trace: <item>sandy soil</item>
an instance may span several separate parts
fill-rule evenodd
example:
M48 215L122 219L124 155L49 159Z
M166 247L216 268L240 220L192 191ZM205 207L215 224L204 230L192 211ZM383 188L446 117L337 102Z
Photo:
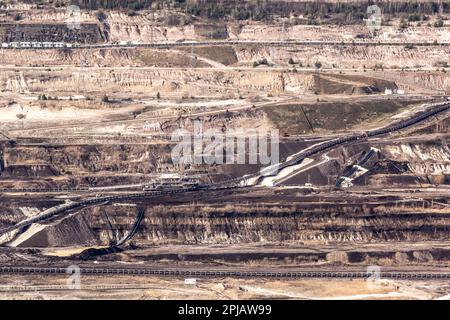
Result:
M1 276L0 281L0 299L164 299L291 299L350 299L354 300L367 299L427 299L448 298L450 283L421 281L415 282L381 280L375 283L362 280L290 280L284 281L260 279L256 280L225 278L211 279L197 279L196 284L185 284L184 279L157 278L151 277L95 277L81 276L81 290L71 290L67 288L67 278L57 276L48 277L25 276L18 278Z

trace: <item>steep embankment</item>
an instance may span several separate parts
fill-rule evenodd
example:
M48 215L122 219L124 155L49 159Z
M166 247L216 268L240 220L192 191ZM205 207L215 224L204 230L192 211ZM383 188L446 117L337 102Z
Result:
M188 244L267 243L284 241L293 243L326 242L358 242L362 243L392 241L413 241L446 239L450 228L450 222L444 209L431 208L429 203L418 200L399 206L394 199L383 204L377 203L329 203L307 202L303 204L293 203L286 205L261 204L257 207L244 205L229 205L222 207L203 205L147 207L144 220L134 239L139 244ZM135 216L135 209L128 207L110 206L106 207L85 209L77 216L68 218L62 223L48 227L28 238L20 246L61 246L91 244L107 244L113 233L125 234L133 223Z

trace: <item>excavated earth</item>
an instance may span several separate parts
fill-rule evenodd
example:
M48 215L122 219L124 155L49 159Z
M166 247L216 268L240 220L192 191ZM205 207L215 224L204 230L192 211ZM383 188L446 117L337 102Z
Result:
M445 101L450 90L450 78L446 65L450 47L431 43L448 40L450 29L414 25L404 30L394 26L384 26L375 36L362 25L297 25L291 16L281 28L279 23L212 21L179 13L172 15L163 10L151 15L105 11L103 18L85 12L81 29L67 30L62 9L38 11L30 4L7 4L22 13L19 23L0 12L3 23L0 27L0 41L72 41L81 37L89 44L117 44L125 40L138 42L232 40L260 41L301 40L310 41L346 41L365 38L374 41L400 41L402 45L300 45L222 44L218 46L179 46L171 49L121 48L0 50L0 229L11 226L61 204L91 198L142 191L143 186L165 174L178 172L198 176L202 183L218 182L258 172L263 165L216 164L180 165L172 162L173 133L181 129L192 133L197 122L205 129L218 129L222 132L244 129L279 130L281 161L322 141L383 127L424 110L426 103ZM367 265L430 271L450 267L450 185L449 118L446 112L400 132L343 145L306 159L285 176L281 171L268 183L265 178L259 186L227 190L203 190L181 194L104 203L68 212L0 236L0 261L2 265L46 266L56 265L212 268L210 267L364 269ZM318 284L312 289L300 281L269 282L246 280L236 285L233 279L222 279L220 283L173 291L188 296L244 298L271 297L318 297L317 288L328 287L330 282ZM378 297L399 297L409 284L390 282L374 293ZM346 285L363 296L370 291L357 281L333 283L337 295L345 296ZM447 294L445 287L408 295L418 299ZM124 245L114 245L129 234L142 215L133 235ZM157 298L168 298L175 293L159 293L162 288L150 287L147 292L158 291ZM22 282L2 276L0 284ZM431 42L426 47L405 44L425 41ZM151 278L166 289L172 284ZM37 188L42 192L17 190L23 188ZM57 191L62 188L87 190ZM117 282L132 280L117 277Z

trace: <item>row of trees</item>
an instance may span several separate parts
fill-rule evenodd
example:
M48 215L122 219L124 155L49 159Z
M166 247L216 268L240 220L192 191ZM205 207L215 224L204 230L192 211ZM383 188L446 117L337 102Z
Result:
M289 16L294 15L307 17L315 19L338 19L346 23L356 22L367 16L367 6L375 4L380 7L383 15L392 16L400 16L411 21L424 20L426 15L433 15L441 13L450 13L450 1L365 1L343 2L310 1L306 2L271 0L172 0L68 0L73 4L78 5L84 9L125 9L137 11L147 9L175 8L197 16L202 16L214 19L229 18L240 20L252 19L257 20L267 20L277 16ZM54 5L63 0L53 0ZM32 0L21 0L29 3Z
M73 0L70 2L74 5L77 5L84 9L90 9L94 10L99 9L125 9L136 10L136 11L144 9L149 9L154 1L150 0Z

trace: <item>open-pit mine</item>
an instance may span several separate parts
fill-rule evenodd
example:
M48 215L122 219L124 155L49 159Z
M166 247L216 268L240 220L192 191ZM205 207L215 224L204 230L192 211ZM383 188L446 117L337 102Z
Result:
M0 299L450 299L450 1L299 1L290 0L234 1L178 0L126 1L22 1L2 0L0 10Z

